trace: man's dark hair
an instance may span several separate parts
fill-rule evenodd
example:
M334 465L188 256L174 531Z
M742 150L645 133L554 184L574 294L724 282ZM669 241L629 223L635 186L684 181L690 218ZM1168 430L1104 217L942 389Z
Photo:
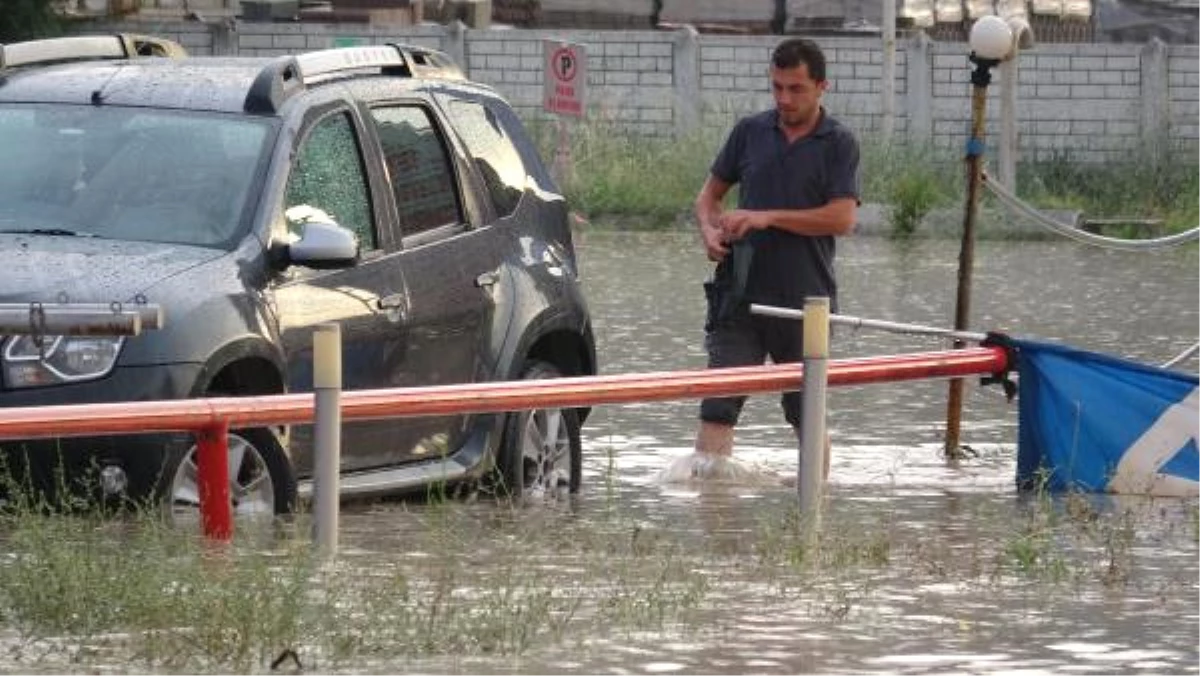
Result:
M826 66L825 57L820 47L811 40L803 38L789 38L778 44L772 55L772 65L777 68L784 69L796 68L802 64L806 65L810 76L817 81L824 81L826 77Z

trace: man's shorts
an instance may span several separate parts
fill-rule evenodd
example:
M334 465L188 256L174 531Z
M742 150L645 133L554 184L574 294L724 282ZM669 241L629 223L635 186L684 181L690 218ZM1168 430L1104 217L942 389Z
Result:
M718 318L712 291L708 294L709 310L705 327L705 342L709 368L718 368L763 365L768 355L774 363L802 362L803 358L803 321L749 314L748 309L741 309L730 317ZM701 402L700 417L702 421L731 425L735 425L746 400L746 396L706 398ZM799 391L782 393L781 402L787 421L794 427L799 427L801 420L801 396Z

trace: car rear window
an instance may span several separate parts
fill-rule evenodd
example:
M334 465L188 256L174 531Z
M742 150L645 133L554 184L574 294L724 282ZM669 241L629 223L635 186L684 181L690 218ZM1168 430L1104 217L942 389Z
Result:
M452 101L448 107L448 112L460 137L466 146L484 180L499 217L508 216L515 211L525 188L527 180L527 170L512 139L493 111L479 103L471 101Z

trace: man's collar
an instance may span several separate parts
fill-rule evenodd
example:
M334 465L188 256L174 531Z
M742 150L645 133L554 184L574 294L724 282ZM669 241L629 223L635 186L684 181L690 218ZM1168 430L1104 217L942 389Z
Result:
M837 123L827 113L822 105L819 110L819 121L813 130L808 136L816 137L828 135L836 129ZM777 109L770 109L768 120L771 127L780 128L779 117L779 113Z

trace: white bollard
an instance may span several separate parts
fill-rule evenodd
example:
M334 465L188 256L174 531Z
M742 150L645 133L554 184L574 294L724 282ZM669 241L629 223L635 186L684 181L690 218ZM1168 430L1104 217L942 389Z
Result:
M802 422L797 483L800 513L815 534L820 520L820 511L824 480L824 463L826 431L826 395L829 346L829 327L830 305L828 297L811 297L806 299L804 308L803 349L804 383L802 391Z
M313 334L314 438L314 542L319 552L331 557L335 555L338 547L340 442L341 428L340 394L342 386L342 357L340 327L335 324L322 324Z

